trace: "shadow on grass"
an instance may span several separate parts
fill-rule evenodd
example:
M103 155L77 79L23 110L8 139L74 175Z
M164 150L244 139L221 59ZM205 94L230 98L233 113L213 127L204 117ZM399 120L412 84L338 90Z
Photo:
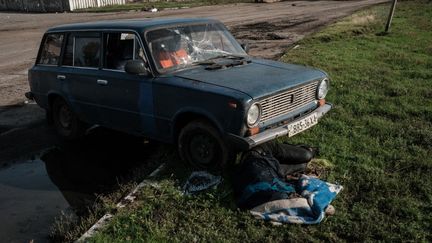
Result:
M131 191L133 187L159 166L160 150L166 146L158 143L145 141L141 138L128 135L101 128L97 128L88 135L77 141L69 142L61 141L52 148L43 153L40 159L45 163L48 176L61 192L73 211L73 215L62 214L52 228L51 241L71 241L77 238L103 215L115 209L115 204L124 196Z

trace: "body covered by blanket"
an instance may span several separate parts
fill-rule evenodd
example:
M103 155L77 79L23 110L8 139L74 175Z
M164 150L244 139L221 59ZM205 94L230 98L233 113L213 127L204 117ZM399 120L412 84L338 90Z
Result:
M297 186L297 192L302 196L298 198L284 199L268 202L260 205L252 209L251 212L255 217L274 222L284 223L313 224L319 223L324 219L326 209L343 187L341 186L328 183L321 180L304 175L302 175Z
M285 144L276 144L274 143L268 146L257 148L248 152L244 155L240 164L234 172L232 179L237 205L243 209L252 209L253 214L267 220L291 223L319 223L324 216L324 211L342 187L326 183L318 179L305 176L302 176L299 180L287 182L285 180L285 174L281 172L281 166L279 162L305 170L307 163L314 157L314 151L303 146L296 146Z

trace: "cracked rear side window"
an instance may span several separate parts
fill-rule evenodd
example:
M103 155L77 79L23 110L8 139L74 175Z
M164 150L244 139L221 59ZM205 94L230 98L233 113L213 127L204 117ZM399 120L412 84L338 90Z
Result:
M45 40L41 54L41 55L37 63L37 64L54 65L58 65L60 57L61 49L64 37L64 34L48 34Z

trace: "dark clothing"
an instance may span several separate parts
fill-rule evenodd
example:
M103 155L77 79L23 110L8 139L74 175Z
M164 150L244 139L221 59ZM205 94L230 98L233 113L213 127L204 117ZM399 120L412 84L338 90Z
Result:
M233 185L236 198L236 202L239 208L245 208L249 209L266 202L281 199L288 198L288 193L275 190L260 190L250 191L255 189L250 188L251 187L258 187L264 183L268 184L267 188L271 187L277 183L274 183L274 178L278 179L283 178L279 171L280 171L279 162L270 154L264 155L256 151L249 151L243 156L241 164L236 169L233 178ZM247 190L248 185L251 190Z
M282 144L274 142L269 142L261 145L262 150L266 153L270 153L282 164L300 164L307 163L312 160L312 159L318 152L318 148L306 146L307 145L293 145L284 143Z
M298 167L299 163L305 165L313 158L314 154L311 150L306 148L287 144L269 143L253 149L245 153L242 158L240 163L233 172L232 181L238 207L244 209L251 209L266 202L282 199L288 199L292 193L295 193L295 188L291 185L285 182L285 176L282 172L279 161L285 164L294 164Z

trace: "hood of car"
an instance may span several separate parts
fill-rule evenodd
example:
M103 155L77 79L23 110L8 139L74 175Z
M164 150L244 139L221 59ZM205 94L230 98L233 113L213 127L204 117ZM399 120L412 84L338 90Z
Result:
M232 89L245 93L255 99L297 86L302 83L325 77L327 75L322 71L304 66L283 63L269 60L257 59L250 59L248 63L229 67L215 68L209 68L204 65L191 69L183 70L175 73L176 76L179 77L207 83Z

